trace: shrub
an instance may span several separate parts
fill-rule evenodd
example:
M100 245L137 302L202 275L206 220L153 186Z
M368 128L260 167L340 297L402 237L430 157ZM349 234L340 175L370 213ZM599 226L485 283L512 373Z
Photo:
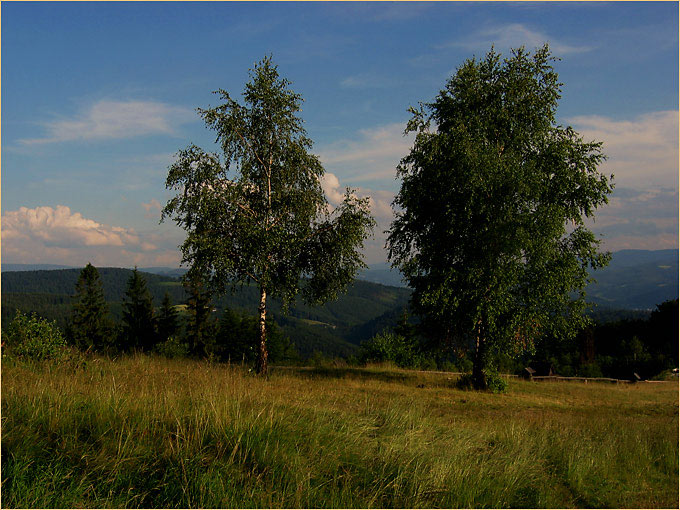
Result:
M187 357L189 354L189 345L180 341L179 337L175 336L171 336L166 341L158 343L154 347L154 351L163 356L170 358L178 358Z
M72 356L60 329L56 326L56 322L50 322L37 316L35 313L28 315L17 310L16 314L3 336L3 340L13 355L20 358L38 361L49 360L64 361Z
M604 377L600 366L595 363L588 363L580 366L578 370L578 375L580 376L592 378L599 378Z
M419 367L424 365L422 355L418 353L412 342L410 342L404 336L387 331L383 331L361 345L360 359L364 362L383 362L390 361L395 363L398 367L407 368Z
M500 374L497 372L489 370L486 373L488 389L493 393L504 393L507 389L508 384L506 380L502 378Z
M502 378L498 372L492 369L486 369L485 372L487 382L488 390L494 393L504 393L507 389L508 384L506 380ZM457 380L455 385L457 389L466 390L474 389L474 380L471 373L466 373Z

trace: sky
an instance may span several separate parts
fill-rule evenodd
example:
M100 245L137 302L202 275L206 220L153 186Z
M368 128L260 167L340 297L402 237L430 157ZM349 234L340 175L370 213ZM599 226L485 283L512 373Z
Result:
M207 130L195 110L220 104L212 91L222 88L239 98L253 65L268 54L304 100L302 119L326 171L322 187L333 204L347 185L369 199L378 224L364 251L367 264L385 263L384 233L393 217L391 203L400 185L394 167L408 152L413 138L403 134L411 106L431 101L465 59L483 56L493 47L504 55L522 45L531 51L549 42L563 87L557 115L559 124L572 126L588 141L602 141L608 159L599 170L616 178L609 204L599 209L590 225L606 250L678 248L678 2L257 2L1 2L2 262L139 267L162 266L179 267L184 232L169 221L159 224L161 207L173 196L164 188L168 169L177 151L192 143L215 151L214 132Z

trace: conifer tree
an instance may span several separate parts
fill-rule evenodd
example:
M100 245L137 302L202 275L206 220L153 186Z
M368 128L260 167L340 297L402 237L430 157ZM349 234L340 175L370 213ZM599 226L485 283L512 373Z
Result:
M157 323L158 342L162 342L166 341L178 332L180 326L178 313L172 304L170 296L166 291L158 314Z
M213 355L215 344L215 338L217 331L217 321L213 314L213 309L211 295L204 282L197 278L187 279L185 284L190 295L187 301L187 306L188 318L186 330L190 352L193 356L203 357Z
M75 293L70 328L72 340L78 348L92 350L102 350L112 346L112 325L108 316L109 310L104 296L102 284L98 270L89 262L80 273L75 289Z
M126 298L123 304L123 340L125 349L131 349L150 350L155 343L154 318L154 313L152 297L146 286L146 282L135 266L128 283L126 293Z

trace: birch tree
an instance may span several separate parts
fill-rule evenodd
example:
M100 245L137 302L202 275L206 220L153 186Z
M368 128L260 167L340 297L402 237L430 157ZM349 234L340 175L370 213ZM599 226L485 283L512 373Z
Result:
M473 381L476 388L486 389L488 376L494 372L494 353L518 353L531 348L534 340L544 334L570 338L588 321L583 312L586 305L584 289L589 280L589 268L599 268L607 264L609 255L598 252L599 242L584 223L606 200L613 187L613 177L598 173L598 166L604 159L599 142L584 141L572 128L556 124L556 113L561 87L552 64L553 60L547 44L532 55L521 48L504 60L493 49L483 60L469 59L455 73L433 102L415 109L406 130L417 132L414 146L396 170L403 183L394 203L397 213L388 237L389 255L394 265L400 268L414 292L412 299L415 310L436 328L442 340L474 351Z
M217 90L222 105L198 110L207 127L215 132L219 152L207 152L193 144L179 152L176 161L169 169L166 187L178 193L163 208L162 218L171 217L188 233L182 246L183 262L190 266L188 277L199 275L217 292L223 292L239 284L254 284L259 288L260 300L258 309L260 334L258 349L257 372L266 374L268 365L266 321L268 298L278 297L287 305L299 295L309 303L320 303L336 297L365 265L362 260L361 249L374 224L367 199L360 199L348 188L342 203L331 209L320 185L324 169L318 157L311 153L312 141L307 135L300 116L302 97L290 89L291 82L279 75L277 67L270 58L264 58L250 72L251 79L245 86L242 104L224 90Z

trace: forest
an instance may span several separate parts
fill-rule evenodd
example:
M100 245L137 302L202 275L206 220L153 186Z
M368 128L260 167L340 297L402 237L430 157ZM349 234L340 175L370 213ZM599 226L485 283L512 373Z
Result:
M461 356L428 341L424 326L409 310L410 290L357 280L343 296L322 306L294 305L284 314L280 301L272 303L272 361L284 364L336 359L355 364L370 361L390 361L403 368L442 369L456 371L469 371L472 362L468 352ZM595 324L580 331L575 340L567 342L547 337L537 342L534 352L514 357L499 355L498 361L502 372L521 375L525 367L536 363L551 364L555 373L564 376L610 377L622 379L634 379L634 373L645 379L660 375L678 364L677 336L678 300L661 303L653 312L596 308L591 314ZM5 272L2 278L2 313L3 333L18 311L32 313L55 323L72 343L71 326L74 305L77 301L76 286L81 269ZM210 301L212 328L204 340L209 347L208 354L218 361L253 361L257 338L257 319L253 313L257 305L257 290L251 286L244 287ZM151 349L169 356L189 356L190 315L187 309L190 293L178 278L139 272L153 305L152 321L157 325L166 294L177 314L176 343L163 343L159 337ZM120 268L97 268L113 334L123 337L125 304L131 299L127 292L134 271ZM122 338L113 344L119 352L129 350Z

